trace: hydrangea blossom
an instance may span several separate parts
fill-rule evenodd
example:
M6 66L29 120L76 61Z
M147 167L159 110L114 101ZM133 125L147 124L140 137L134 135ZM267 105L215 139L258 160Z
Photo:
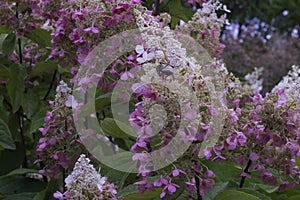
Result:
M166 89L157 84L133 85L134 96L140 100L136 105L136 109L130 115L130 123L138 129L138 138L130 150L135 153L132 160L138 160L141 179L135 183L139 192L144 192L158 187L162 188L161 198L172 195L180 188L179 180L184 180L187 193L204 196L206 191L212 189L214 182L214 173L207 168L199 157L201 143L209 137L212 131L211 118L220 113L220 109L211 104L209 90L202 76L202 67L192 57L188 57L186 50L167 26L170 16L164 15L154 17L139 4L140 0L122 1L92 1L87 5L85 0L59 1L41 0L39 5L43 7L41 15L50 19L45 25L48 29L53 30L52 37L53 48L50 57L63 59L61 64L75 64L71 73L76 74L78 64L82 62L95 45L112 35L124 30L137 27L141 30L144 43L138 45L132 55L127 55L113 63L111 69L107 70L116 80L118 76L123 80L136 77L133 69L124 72L124 67L139 66L146 72L139 81L144 82L169 83L170 88ZM297 141L299 134L299 109L294 102L298 99L292 91L299 91L299 68L295 67L294 71L265 98L259 95L261 80L250 82L255 73L248 76L253 92L246 90L235 76L229 73L220 61L216 60L206 66L220 73L226 87L224 91L227 95L228 103L227 109L222 94L218 96L228 115L224 129L217 145L210 150L205 149L205 158L215 161L233 160L245 168L238 176L252 178L248 171L259 171L259 176L266 184L280 184L280 191L299 184L299 170L295 165L294 156L300 156L299 145ZM44 126L40 130L44 136L39 140L37 148L38 162L45 165L40 172L57 178L60 170L69 168L75 162L80 142L75 134L70 113L71 91L65 83L61 82L57 89L56 100L51 103L53 111L46 113ZM222 26L226 23L226 15L218 16L216 12L220 10L229 12L227 8L217 0L208 1L187 1L192 4L199 3L201 7L190 22L176 27L179 31L193 35L213 56L219 56L225 46L219 41ZM116 192L113 186L89 164L89 160L83 154L76 164L73 172L65 180L67 189L66 193L55 192L54 197L60 199L88 199L115 198ZM182 141L192 141L193 143L186 153L169 168L164 170L159 178L152 183L146 178L155 174L149 161L148 153L167 146L172 140L176 133L181 136ZM182 87L183 82L191 86L199 101L199 105L193 107L190 102L184 102L182 108L178 103L177 91L186 94L187 100L189 91ZM178 130L180 120L185 121L197 120L197 124L193 124L184 130ZM101 78L100 84L104 92L112 88L114 84ZM161 151L161 158L170 158L175 153L171 151ZM108 55L117 45L104 49ZM34 48L28 48L27 57L32 54ZM167 112L158 112L162 106ZM88 78L80 80L89 84ZM158 109L153 108L155 104L159 104ZM180 116L181 108L185 114ZM159 133L153 138L158 129ZM65 9L59 9L62 5Z
M82 150L83 148L79 139L77 139L77 134L75 133L75 129L73 125L73 120L71 116L71 108L66 105L66 103L70 95L71 90L65 82L62 80L56 89L56 94L54 102L50 102L50 105L53 110L47 112L44 121L44 126L38 129L42 133L42 137L39 140L36 149L36 154L38 158L35 162L41 164L42 168L39 172L42 174L52 176L57 179L59 174L63 169L65 170L74 164L78 156L78 152Z
M217 0L210 0L206 1L200 1L201 5L201 9L198 9L190 21L186 24L180 25L182 26L177 26L177 30L186 33L190 34L195 36L195 39L209 51L211 55L219 57L225 48L224 44L220 43L220 36L222 28L224 24L228 23L226 19L226 14L224 14L219 17L218 18L217 11L222 10L226 12L230 12L224 5ZM193 5L195 1L191 1Z
M137 19L137 24L142 34L144 41L143 50L137 49L138 54L145 52L153 53L154 56L152 60L143 60L142 67L145 73L140 79L143 84L139 88L136 84L133 89L137 97L141 97L143 100L136 104L136 109L131 114L129 119L132 125L138 129L138 137L135 143L130 150L135 153L133 160L139 160L139 170L142 180L135 183L138 191L143 193L147 190L153 190L154 187L161 187L162 191L159 197L163 198L174 194L180 186L177 183L179 177L186 179L186 189L192 194L197 191L200 196L204 196L206 190L210 189L214 186L213 172L206 168L198 157L200 150L199 144L207 138L211 131L211 127L209 121L210 117L217 114L218 110L211 105L208 89L201 74L201 66L197 63L193 57L188 57L185 49L168 27L161 26L156 18L145 12L138 10L133 10ZM181 136L182 142L195 142L184 155L185 159L180 159L173 163L174 168L165 171L160 178L151 183L145 178L156 173L151 170L152 164L146 152L154 152L155 150L162 149L170 143L177 133ZM206 108L202 113L194 102L190 101L189 91L183 86L182 81L194 89L200 105ZM180 120L187 122L194 120L198 122L190 125L183 130L179 129ZM170 159L175 153L168 151L160 151L161 158ZM181 106L178 103L180 93L185 95L186 102ZM213 69L221 69L221 65L217 62L208 64ZM154 105L162 105L166 112L158 112L162 109L155 110ZM160 84L166 84L168 88L165 88ZM167 71L160 71L160 67ZM171 64L171 68L166 67ZM158 133L155 137L154 133Z
M272 89L272 92L274 92L284 89L285 93L289 98L290 101L295 101L295 103L299 102L300 94L300 70L299 66L293 65L288 73L288 75L284 76L282 80Z
M254 71L248 74L244 77L251 89L254 95L255 94L260 93L263 88L263 79L259 77L263 76L262 75L263 69L262 67L260 68L255 68Z
M249 173L253 171L259 171L259 176L265 184L280 185L280 191L286 188L292 187L299 183L299 169L295 164L295 157L299 157L300 146L298 142L299 129L300 125L299 116L299 107L285 95L285 90L281 89L276 92L273 92L264 98L260 94L256 94L247 98L243 97L237 98L229 104L239 116L235 119L231 118L227 119L227 127L224 129L219 141L210 157L217 161L224 160L234 160L240 165L244 167L244 171L239 175L242 177L252 178Z
M50 20L48 22L48 26L52 26L55 31L51 34L53 47L50 57L61 58L61 64L64 66L70 63L77 65L82 62L91 50L100 42L111 36L127 29L136 28L133 27L131 22L133 18L132 11L132 5L139 3L139 0L123 1L119 0L115 1L90 1L87 4L85 0L59 1L55 1L41 0L40 5L42 13L41 15ZM63 7L64 9L59 9Z
M72 172L65 180L65 184L67 191L63 193L59 192L54 193L54 198L61 200L102 200L104 199L117 200L116 196L117 192L113 184L109 183L106 177L102 177L101 174L96 171L92 164L90 164L90 159L83 154L81 154L76 163L74 168Z

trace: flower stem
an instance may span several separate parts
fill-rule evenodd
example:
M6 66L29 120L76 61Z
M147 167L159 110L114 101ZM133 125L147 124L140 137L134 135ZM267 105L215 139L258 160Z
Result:
M64 167L62 171L63 181L62 179L63 185L63 191L64 193L67 189L65 184L65 180L66 178L67 172L65 168ZM64 127L65 125L64 129L66 133L68 131L68 127L67 116L64 121ZM64 146L64 151L66 151L66 146Z
M202 200L202 196L200 194L200 181L198 176L195 176L196 188L197 196L197 200Z
M24 120L22 115L23 113L22 109L20 108L18 112L19 124L19 126L21 138L22 145L24 149L24 159L22 165L23 168L27 168L28 167L27 164L26 146L24 134L23 129L23 120Z
M22 38L18 37L18 49L19 53L18 51L19 57L19 62L21 66L23 63L22 49L21 44L21 39ZM17 1L16 4L16 15L15 15L18 20L19 20L19 13L18 8L19 10L18 6L19 8L19 1Z
M51 91L54 84L55 79L57 72L57 70L55 70L53 74L51 82L47 92L44 97L43 100L45 101L47 98L50 92Z
M160 0L156 0L154 10L154 14L153 12L154 16L155 16L159 14L159 8Z
M18 111L19 126L21 138L21 140L24 150L24 155L25 153L24 159L22 165L23 168L27 168L27 163L26 146L25 139L23 130L24 122L23 123L24 119L23 117L24 115L22 108L21 107ZM22 52L21 39L22 38L18 37L18 47L19 63L21 68L23 64L23 57ZM18 12L19 6L19 1L17 1L16 4L16 13L15 15L18 20L19 18L19 10Z
M63 181L62 179L63 185L63 191L64 193L67 189L65 184L66 174L66 169L63 168L62 174L63 178L62 176Z
M251 165L251 160L249 159L247 163L246 167L243 172L249 174L251 173L248 171ZM239 188L242 188L244 184L246 177L244 176L242 176L240 183Z

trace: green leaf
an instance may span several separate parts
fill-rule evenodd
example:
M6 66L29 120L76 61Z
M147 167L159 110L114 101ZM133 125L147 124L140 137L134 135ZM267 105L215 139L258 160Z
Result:
M238 189L238 190L252 195L257 197L262 200L272 200L271 198L260 192L255 190L244 188L240 189Z
M227 190L221 193L216 196L215 200L261 200L258 197L248 194L247 193L235 190Z
M0 56L0 66L1 68L4 67L8 68L12 63L10 60L2 56Z
M14 194L5 196L3 199L4 200L32 200L33 198L36 194L37 193L20 193L18 194Z
M43 107L43 105L40 110L40 111L37 112L32 118L30 125L30 133L34 133L39 128L43 126L44 122L44 118L46 114L46 111L50 108L47 106Z
M128 172L133 172L133 170L138 163L137 161L133 161L132 159L133 153L128 151L123 151L125 152L120 152L116 154L110 155L112 156L107 156L102 158L101 162L105 163L109 163L106 165L111 166L117 166L121 169L127 169ZM98 152L100 151L96 148L92 150L96 152L98 151Z
M19 168L21 169L16 169L5 175L6 176L10 176L21 175L31 173L37 173L39 172L35 169Z
M169 1L168 5L170 16L171 14L171 27L173 30L178 23L179 23L180 19L184 19L185 22L187 20L185 16L182 11L182 7L181 0L171 0L173 1Z
M24 112L28 118L31 118L34 113L36 112L39 107L40 101L39 97L35 94L31 92L27 92L29 93L24 94L22 100L22 107L24 111Z
M101 95L97 97L96 98L95 103L95 107L96 111L100 111L101 110L105 107L109 105L110 105L111 101L111 93L106 93Z
M0 28L0 34L7 34L11 33L11 30L5 25L1 25Z
M257 186L267 193L272 193L278 190L279 186L268 185L264 184L257 184Z
M18 123L19 119L19 117L18 113L13 113L15 114L11 114L7 117L9 118L5 121L7 121L7 125L15 142L20 141L20 135Z
M45 200L45 198L46 190L44 190L40 192L35 195L32 200Z
M300 195L295 195L290 197L286 200L299 200L300 199Z
M0 94L0 113L3 107L4 107L3 102L4 98L2 94ZM1 118L1 114L0 116Z
M236 164L229 162L215 162L208 160L203 161L203 162L209 169L213 171L218 178L224 182L227 181L240 181L240 178L237 178L237 175L241 173L242 171ZM226 171L226 173L223 172Z
M101 126L105 134L109 135L113 137L118 138L128 139L128 137L132 137L133 139L133 136L131 136L133 133L133 128L123 123L118 121L118 125L115 120L111 118L106 118L101 122ZM125 133L130 133L130 135L129 135ZM120 125L121 127L117 126Z
M296 166L300 166L300 158L296 157L295 160L296 160L295 165Z
M56 191L59 191L59 185L58 183L59 179L51 179L47 186L47 188L36 195L33 200L54 200L53 195Z
M38 28L36 29L30 33L25 35L26 37L30 39L34 42L38 44L39 44L39 46L44 48L45 47L50 47L52 46L51 41L51 32L44 29Z
M7 89L11 104L13 108L13 112L15 113L19 108L21 104L22 98L23 93L24 95L25 87L24 82L26 74L25 70L21 65L20 67L17 65L14 65L10 66L10 76L9 80L7 84Z
M173 16L171 19L171 29L174 29L179 22L180 22L180 18Z
M11 56L14 50L15 46L16 39L16 35L13 33L11 33L7 35L2 44L2 51L4 55L4 56L9 57Z
M46 62L43 61L38 63L32 68L31 75L32 76L34 77L35 76L41 75L42 73L51 72L57 69L58 65L57 61L53 60L50 60Z
M287 189L282 192L277 191L272 193L269 193L268 196L270 196L272 200L286 200L290 197L297 195L299 195L300 197L300 185L297 185L293 188Z
M0 193L4 194L5 195L9 195L19 193L25 193L38 192L46 188L46 183L43 182L35 179L27 178L26 178L22 176L2 176L0 179Z
M191 21L191 19L195 13L196 12L191 9L187 8L183 8L183 11L182 12L185 16L183 20L187 19L186 20L185 22L188 22L190 19Z
M0 68L0 78L8 78L9 76L9 69L4 67L2 68Z
M73 66L64 67L60 67L62 66L58 65L58 70L59 74L69 73L70 75L71 71L71 67Z
M152 200L159 197L159 196L161 192L161 188L157 188L153 191L151 191L147 190L146 192L142 194L137 192L136 190L136 186L133 184L126 187L122 190L118 192L118 196L120 197L124 197L125 199L126 200Z
M0 120L0 146L4 147L3 148L12 150L16 149L16 147L10 131L6 123L1 119Z
M7 150L7 149L0 151L0 164L1 162L0 169L0 175L4 175L10 172L11 170L19 168L25 156L25 151L22 145L21 144L16 142L16 150Z
M223 182L219 183L216 183L213 188L214 189L209 190L206 192L204 198L203 196L203 200L213 200L218 194L222 192L229 187L230 183L229 185L229 182Z
M181 19L182 20L185 22L188 22L192 17L194 13L195 12L191 9L183 7L181 2L183 2L180 0L173 0L168 2L168 9L171 16L171 29L174 29Z
M124 183L127 178L130 174L131 173L126 172L122 172L117 170L111 169L104 175L108 178L108 181L112 182L119 185L119 186L123 186Z

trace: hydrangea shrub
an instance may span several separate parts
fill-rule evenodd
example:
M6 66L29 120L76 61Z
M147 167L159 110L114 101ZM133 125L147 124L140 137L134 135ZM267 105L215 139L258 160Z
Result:
M300 172L299 166L300 148L300 109L299 105L300 73L299 66L293 65L291 70L273 90L263 96L260 92L262 88L261 70L257 69L245 77L246 82L241 81L228 71L220 56L226 46L220 42L222 28L228 23L226 16L230 11L219 0L187 1L174 0L170 1L110 0L68 0L64 1L36 0L0 1L1 10L0 25L0 84L0 159L4 164L0 166L0 198L9 199L25 198L32 199L140 199L272 199L297 198ZM72 89L75 83L82 86L80 92L84 94L92 87L94 79L98 79L95 105L96 113L89 116L99 121L105 135L100 136L110 143L113 151L124 149L132 153L132 160L137 163L138 173L121 172L107 166L87 149L79 131L76 127L76 107L82 106L73 95L78 88ZM85 65L99 43L103 42L118 34L133 29L138 30L140 34L134 49L116 58L102 74L94 73L92 77L79 77L83 65L94 71L95 65ZM111 109L112 94L119 81L134 81L134 85L125 87L121 95L130 96L128 123L136 131L134 137L126 135L126 131L119 127ZM115 38L112 45L100 50L108 57L114 54L114 50L122 51L122 41ZM163 160L172 162L157 168L151 155L155 155ZM186 146L185 151L177 156L177 146ZM98 135L90 129L89 135ZM131 90L131 95L126 94L127 89ZM224 120L216 121L222 115ZM217 130L219 135L214 137Z

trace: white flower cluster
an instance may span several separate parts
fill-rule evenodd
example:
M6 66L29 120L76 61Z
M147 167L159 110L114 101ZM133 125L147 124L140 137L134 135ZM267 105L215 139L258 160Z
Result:
M154 54L154 58L160 61L165 62L173 66L185 66L186 62L185 60L186 56L186 49L181 47L181 43L175 39L174 35L168 26L161 28L159 24L156 19L152 16L148 14L137 9L135 9L134 12L137 20L137 24L142 34L142 37L146 44L145 48L149 50L150 52Z
M250 87L254 95L260 93L263 88L263 79L259 77L263 76L262 75L263 69L262 67L258 68L255 67L254 71L250 73L249 73L244 77L247 83Z
M59 82L59 84L56 89L56 92L59 93L66 93L71 91L71 90L66 83L62 80Z
M285 93L289 98L289 100L299 102L300 94L300 67L295 65L293 65L287 75L283 77L283 78L272 90L272 92L276 92L281 89L284 89Z
M61 116L65 116L66 117L71 115L71 111L69 107L71 107L72 103L70 100L68 100L71 95L71 88L68 87L67 82L66 84L63 80L59 82L59 84L56 89L55 101L54 102L54 107L53 109L57 111Z
M74 168L72 173L65 179L65 182L70 199L83 200L95 200L112 199L116 199L116 195L117 191L114 189L113 185L107 182L106 177L101 177L101 176L90 163L90 159L86 158L86 157L83 153L77 161Z
M220 32L223 25L228 23L226 20L226 14L221 15L223 16L218 17L216 12L219 10L222 10L226 12L230 12L227 8L226 6L219 2L219 0L210 0L207 2L202 4L202 9L198 9L194 15L191 21L189 21L188 26L189 28L193 30L194 29L199 31L211 29L213 26L216 30L215 38L217 38L220 36Z

